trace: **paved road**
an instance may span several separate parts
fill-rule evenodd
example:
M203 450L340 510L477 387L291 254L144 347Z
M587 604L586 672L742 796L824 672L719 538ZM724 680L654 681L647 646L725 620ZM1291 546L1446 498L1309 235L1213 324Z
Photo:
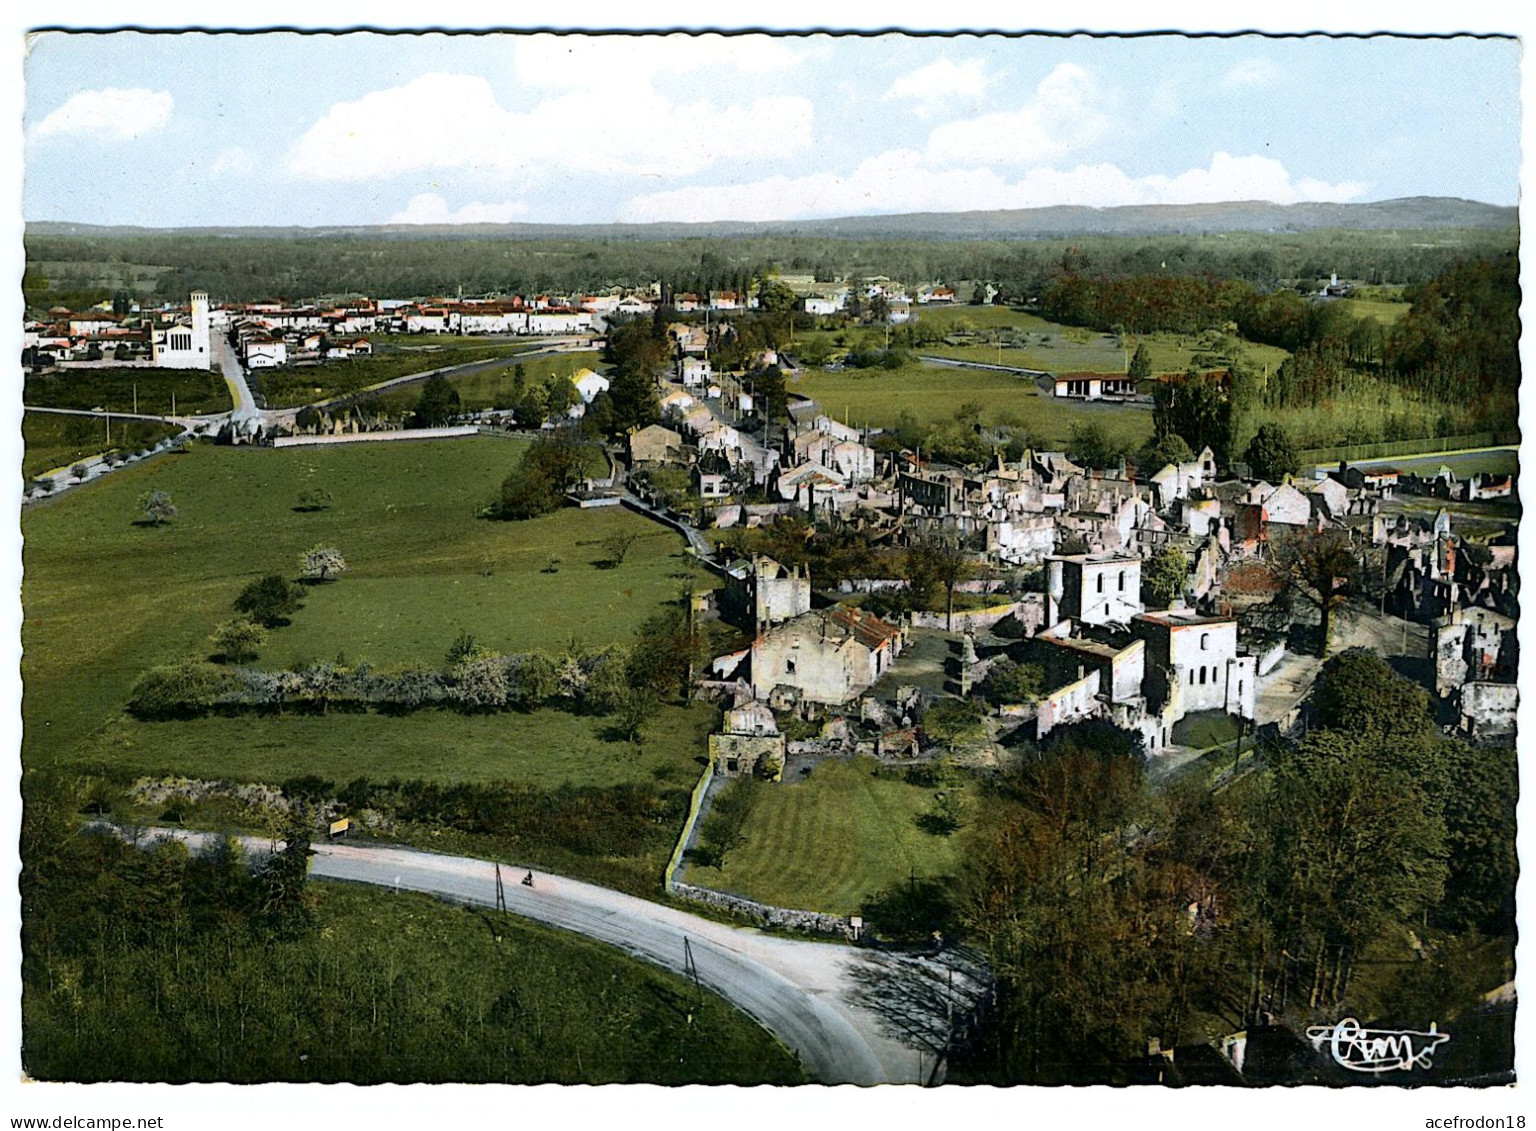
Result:
M932 355L918 354L918 360L930 364L947 367L970 368L1034 377L1051 376L1047 371L989 363Z
M178 416L100 410L92 409L88 410L24 405L24 411L31 412L86 416L101 418L108 417L115 419L148 420L176 424L186 428L192 428L210 419L215 419L219 417Z
M235 425L243 425L248 421L262 422L265 416L258 406L246 380L246 375L231 344L224 333L214 335L217 345L217 357L220 370L230 389L234 402L231 420Z
M562 338L535 350L513 350L513 343L508 343L509 353L460 365L430 369L390 379L362 389L313 402L309 407L320 409L353 401L362 397L422 382L434 375L449 377L463 376L482 371L504 367L508 364L592 349L591 343L584 339L567 339ZM475 344L473 338L453 338L455 344Z
M777 937L704 919L686 912L571 879L538 872L533 888L521 885L522 869L502 868L508 911L613 945L636 957L684 975L686 939L701 982L755 1019L797 1053L809 1077L822 1083L925 1083L947 1035L948 968L928 960L892 956L846 946ZM495 907L495 864L486 861L403 849L340 843L315 844L310 873L317 877L427 893L462 902ZM152 829L199 846L211 843L214 834ZM967 1002L979 992L962 971L955 988ZM246 838L253 853L268 851L269 842Z

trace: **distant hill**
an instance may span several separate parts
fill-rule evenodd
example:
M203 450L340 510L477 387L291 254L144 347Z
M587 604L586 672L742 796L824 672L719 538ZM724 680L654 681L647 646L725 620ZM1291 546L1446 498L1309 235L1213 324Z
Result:
M1517 208L1448 197L1411 197L1377 202L1276 204L1259 201L1097 208L1066 206L1029 209L866 216L793 221L623 224L553 224L397 225L305 227L213 227L157 228L94 225L47 221L28 223L27 232L36 235L123 237L173 234L240 237L292 238L354 236L375 238L542 239L662 239L756 235L923 239L1022 239L1090 235L1190 235L1226 232L1295 232L1328 229L1371 230L1514 229L1518 222Z

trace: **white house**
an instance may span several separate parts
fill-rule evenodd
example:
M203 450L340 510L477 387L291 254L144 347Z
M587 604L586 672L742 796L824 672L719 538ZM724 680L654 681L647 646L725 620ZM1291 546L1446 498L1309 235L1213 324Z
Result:
M245 341L243 363L247 369L271 368L285 364L287 360L287 348L284 340L269 338L250 338Z
M713 376L712 368L708 360L697 358L684 358L679 363L679 376L683 385L688 388L696 388L707 384Z
M1146 668L1149 678L1156 678L1159 685L1151 699L1162 703L1158 723L1163 729L1158 746L1167 744L1172 725L1189 713L1212 710L1254 718L1256 698L1257 660L1252 656L1238 654L1237 623L1232 618L1203 616L1186 609L1139 614L1133 622L1133 632L1147 644Z
M807 297L804 301L804 308L807 313L814 315L834 315L843 309L846 301L846 292L829 296L815 296Z
M584 403L590 404L598 393L607 391L611 384L610 380L588 368L584 368L572 375L571 379Z
M550 334L564 334L588 332L593 328L593 314L585 311L542 311L527 316L527 333L535 335Z

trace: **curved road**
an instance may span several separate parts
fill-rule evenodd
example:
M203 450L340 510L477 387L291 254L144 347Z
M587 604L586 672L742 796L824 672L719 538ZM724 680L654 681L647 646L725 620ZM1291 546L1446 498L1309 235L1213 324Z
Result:
M533 888L522 885L522 868L502 867L507 911L615 946L640 959L686 976L685 939L701 982L751 1016L797 1053L809 1078L822 1083L923 1083L932 1075L936 1052L948 1038L947 999L935 998L932 990L950 978L950 969L927 959L900 958L841 945L778 937L724 924L581 881L538 872ZM407 849L319 842L312 847L311 876L427 893L460 902L495 907L495 863ZM214 834L155 828L150 835L174 836L195 848L213 843ZM965 1014L979 992L963 967L948 983L962 994ZM244 838L253 855L271 850L268 841Z

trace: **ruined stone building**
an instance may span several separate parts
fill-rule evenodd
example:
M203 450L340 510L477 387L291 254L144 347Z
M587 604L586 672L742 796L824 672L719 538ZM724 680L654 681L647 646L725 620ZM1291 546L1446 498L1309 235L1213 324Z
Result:
M786 739L780 732L772 712L765 704L753 701L726 711L721 732L709 736L709 751L718 771L729 776L757 776L779 781L784 766Z
M1140 592L1141 558L1115 553L1056 556L1047 558L1047 623L1053 625L1065 619L1086 625L1127 624L1143 610Z
M805 613L759 634L751 649L751 678L758 697L783 702L805 701L836 706L850 702L872 686L899 656L904 642L902 629L858 608L839 606L828 610Z

